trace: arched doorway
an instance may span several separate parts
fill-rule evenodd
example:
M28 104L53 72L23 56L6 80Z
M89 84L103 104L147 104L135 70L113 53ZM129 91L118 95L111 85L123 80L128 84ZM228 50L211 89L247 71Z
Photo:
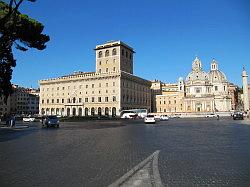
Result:
M85 116L88 116L89 112L88 108L85 108Z
M102 114L101 107L99 107L98 110L98 116L101 116Z
M109 116L109 108L107 107L105 107L105 116Z
M49 115L49 108L47 108L46 111L46 115Z
M61 115L64 116L64 108L62 108L61 111Z
M73 108L72 115L75 116L76 116L76 108Z
M95 114L95 110L93 106L91 109L91 116L94 116Z
M70 108L67 108L67 116L70 116Z
M56 108L56 115L59 115L59 108Z
M196 106L196 110L197 112L201 112L202 108L202 104L201 103L197 103Z
M116 116L116 108L114 106L112 109L112 115L113 117Z
M78 111L78 115L81 116L82 116L82 108L79 108Z
M51 115L54 115L55 113L55 111L53 107L51 110Z

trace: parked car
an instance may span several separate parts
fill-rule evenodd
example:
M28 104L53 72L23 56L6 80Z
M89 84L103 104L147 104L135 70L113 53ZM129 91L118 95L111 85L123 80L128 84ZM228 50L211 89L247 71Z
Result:
M43 128L44 126L49 127L57 127L58 129L59 125L59 120L57 116L51 115L53 116L45 116L42 120Z
M169 120L169 117L166 115L161 115L160 118L161 121L165 121Z
M123 119L132 119L137 118L138 115L136 113L130 112L129 113L125 113L120 117Z
M207 114L206 117L218 117L213 113L209 114Z
M35 121L35 118L31 117L23 117L23 122L31 122Z
M154 115L148 115L144 118L144 122L147 123L155 123L156 122L155 117Z
M234 120L238 119L243 120L244 118L244 114L241 112L236 112L233 114L233 118Z

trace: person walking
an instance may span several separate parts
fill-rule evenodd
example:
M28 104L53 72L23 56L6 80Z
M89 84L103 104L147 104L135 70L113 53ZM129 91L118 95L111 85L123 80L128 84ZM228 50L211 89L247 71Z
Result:
M218 114L217 115L217 120L219 120L219 118L220 118Z
M14 127L15 125L15 116L13 115L11 115L10 120L10 127Z

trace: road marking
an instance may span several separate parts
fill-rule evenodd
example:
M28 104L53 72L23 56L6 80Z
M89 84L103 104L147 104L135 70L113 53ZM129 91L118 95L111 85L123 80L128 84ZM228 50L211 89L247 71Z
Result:
M157 150L152 154L137 165L129 171L116 181L110 185L108 186L111 187L128 187L126 186L133 187L159 187L163 187L160 176L158 166L158 158L160 150Z

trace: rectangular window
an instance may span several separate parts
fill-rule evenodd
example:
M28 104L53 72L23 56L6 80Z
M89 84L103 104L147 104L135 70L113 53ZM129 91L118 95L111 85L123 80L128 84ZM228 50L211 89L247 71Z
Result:
M218 86L215 86L215 91L219 90L218 89Z
M54 99L52 99L52 103L54 103Z
M108 83L106 83L106 87L108 87Z
M42 103L44 103L44 100L42 98ZM19 98L18 99L19 101Z
M57 103L59 103L59 99L57 99Z
M62 103L64 103L64 99L62 99Z
M95 98L93 96L92 98L92 102L95 102Z
M99 87L101 87L101 83L99 83Z
M114 95L113 97L113 102L117 101L116 100L116 97Z
M57 87L57 90L59 90L59 87Z
M62 87L62 90L66 89L64 88L66 87Z
M108 97L105 97L105 102L108 102Z
M94 88L94 84L92 84L92 88Z
M88 102L88 98L85 98L85 102Z
M88 88L88 85L86 85L86 88Z
M115 82L113 82L113 86L115 86Z
M98 102L101 102L101 97L98 97Z
M47 99L47 103L49 103L49 99Z
M83 102L82 101L82 98L79 98L79 103Z

